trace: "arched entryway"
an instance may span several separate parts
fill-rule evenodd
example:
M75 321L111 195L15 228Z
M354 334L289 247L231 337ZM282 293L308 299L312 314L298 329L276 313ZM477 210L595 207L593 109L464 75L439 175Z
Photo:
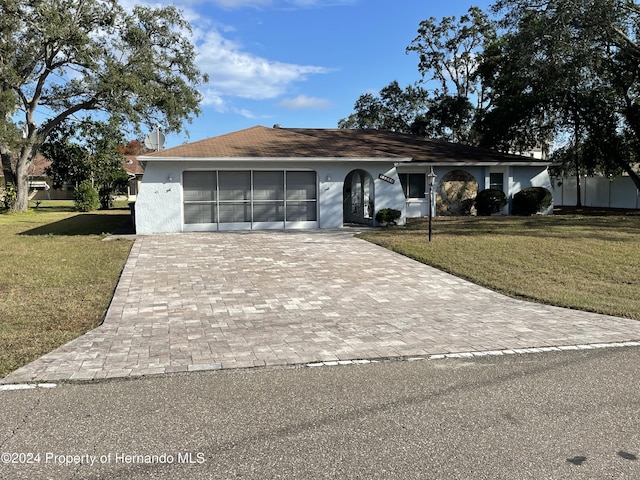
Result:
M437 215L469 215L475 212L474 201L478 192L478 183L474 177L468 172L461 170L453 170L444 175L437 188Z
M354 170L348 174L344 181L343 194L343 210L344 214L343 221L346 225L350 223L369 225L373 225L374 207L374 182L372 176L363 170Z

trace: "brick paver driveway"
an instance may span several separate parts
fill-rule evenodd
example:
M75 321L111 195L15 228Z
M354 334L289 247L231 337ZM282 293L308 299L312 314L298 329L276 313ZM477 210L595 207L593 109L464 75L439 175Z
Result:
M454 352L467 352L632 341L640 340L640 322L535 304L511 299L353 237L351 231L307 231L297 232L206 233L142 236L137 238L103 325L6 377L2 383L66 380L82 380L200 370L401 357L418 357Z

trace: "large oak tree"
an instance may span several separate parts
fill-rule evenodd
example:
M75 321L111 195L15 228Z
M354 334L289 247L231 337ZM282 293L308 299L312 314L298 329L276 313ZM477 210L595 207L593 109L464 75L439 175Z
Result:
M402 89L395 81L383 88L377 96L369 93L361 95L354 105L354 113L339 122L339 128L367 128L388 129L455 142L473 144L476 140L472 131L477 109L486 103L486 93L476 74L479 56L485 44L495 38L495 25L479 7L471 7L467 13L458 18L454 16L438 19L431 17L419 23L417 35L406 49L407 53L418 54L418 70L422 78L418 83Z
M200 96L195 87L207 79L195 65L195 49L190 40L190 26L175 7L153 8L137 6L129 12L115 0L0 0L0 153L5 180L17 186L17 199L12 209L19 211L27 209L28 191L28 168L40 147L60 124L93 116L139 130L143 125L161 125L167 131L180 131L184 121L199 113Z
M504 149L524 150L538 142L554 142L563 146L556 150L556 156L577 173L625 171L640 189L640 179L631 164L640 161L640 8L633 0L541 0L534 2L522 0L497 0L495 10L503 14L503 34L485 50L480 70L484 84L490 89L492 103L482 119L483 138L487 145Z

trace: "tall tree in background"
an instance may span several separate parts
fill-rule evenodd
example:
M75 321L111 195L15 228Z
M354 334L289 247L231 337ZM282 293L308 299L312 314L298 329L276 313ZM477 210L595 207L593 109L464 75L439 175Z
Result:
M484 11L477 7L471 7L466 14L457 19L453 16L443 18L439 21L432 17L421 22L418 31L418 35L407 49L407 52L416 52L419 57L418 69L426 85L433 84L428 111L424 118L425 134L431 136L455 142L475 144L476 140L473 131L473 125L477 111L487 108L487 92L477 74L478 59L487 44L493 42L496 37L495 25Z
M473 132L476 110L485 106L487 95L476 74L479 55L485 44L495 39L495 27L486 14L476 7L471 7L466 15L459 17L444 17L439 21L432 17L420 23L417 36L407 48L407 53L414 52L419 56L418 70L423 79L418 83L401 89L396 81L381 90L379 96L368 93L361 95L354 105L354 113L339 122L339 128L370 128L387 129L455 142L472 144L476 142Z
M361 129L368 128L393 131L404 133L410 133L417 118L425 111L428 94L425 90L418 86L408 86L402 89L396 80L383 88L377 96L370 93L362 94L354 105L355 112L345 119L341 119L338 124L339 128Z
M640 189L640 179L632 166L640 157L640 7L632 0L546 0L539 2L520 0L498 0L493 8L503 14L502 27L507 31L485 50L480 71L483 81L491 91L491 105L482 118L482 138L485 145L505 149L525 150L539 142L555 142L559 147L554 155L576 174L625 170Z
M100 112L121 126L162 125L165 131L179 131L184 121L199 113L200 96L193 86L207 80L195 66L195 50L187 36L190 31L189 24L175 7L152 8L137 6L128 12L115 0L0 0L0 155L5 178L17 186L17 199L12 209L16 211L26 210L28 197L28 168L42 144L47 140L53 130L62 124L92 112Z

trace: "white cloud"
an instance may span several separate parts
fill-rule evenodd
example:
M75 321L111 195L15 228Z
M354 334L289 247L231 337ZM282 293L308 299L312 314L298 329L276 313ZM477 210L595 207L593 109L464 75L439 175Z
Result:
M352 0L208 0L185 0L178 5L193 28L191 39L196 46L198 55L196 61L198 68L209 75L209 83L200 89L203 96L203 105L212 107L217 111L222 112L235 111L228 104L228 97L237 97L255 100L260 100L277 98L289 90L292 83L304 81L311 75L330 73L330 69L321 66L303 65L282 62L259 56L249 52L241 45L224 37L223 34L234 31L234 26L219 23L209 16L201 16L198 12L198 7L205 3L212 3L223 8L267 7L279 4L293 5L300 7L320 6L332 4L348 3ZM158 5L174 3L169 0L121 0L121 4L128 8L132 8L134 4ZM235 112L247 116L251 115L245 111Z
M223 98L213 89L208 88L199 90L203 97L202 105L211 107L218 112L221 113L227 112L229 110L227 104Z
M198 45L198 65L201 70L209 74L210 80L208 86L220 95L234 96L257 100L275 98L285 93L291 83L305 80L308 75L328 73L330 70L324 67L299 65L275 61L260 57L244 51L237 43L223 38L217 31L209 31Z
M309 97L305 95L299 95L294 98L283 99L279 104L281 106L293 110L307 109L320 110L332 108L333 106L329 100L315 97Z

